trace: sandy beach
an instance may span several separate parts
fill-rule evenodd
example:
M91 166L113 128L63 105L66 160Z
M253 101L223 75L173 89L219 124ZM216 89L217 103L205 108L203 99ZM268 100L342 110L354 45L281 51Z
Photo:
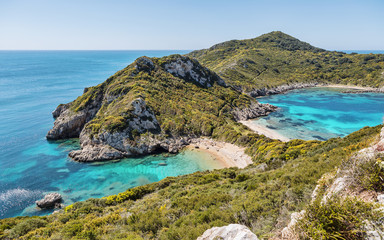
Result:
M223 164L224 167L233 167L244 168L249 165L253 163L251 157L244 152L246 148L239 147L233 144L223 142L219 142L211 139L203 138L194 139L190 145L185 148L190 149L188 150L204 151L210 154Z
M240 123L241 123L257 133L265 136L272 139L276 139L284 142L288 142L290 139L273 130L258 124L257 124L252 120L248 120L246 121L240 121Z
M329 85L320 85L317 87L322 87L339 88L352 89L359 90L370 91L374 91L378 90L377 88L367 87L356 86L348 85L335 84L331 84Z

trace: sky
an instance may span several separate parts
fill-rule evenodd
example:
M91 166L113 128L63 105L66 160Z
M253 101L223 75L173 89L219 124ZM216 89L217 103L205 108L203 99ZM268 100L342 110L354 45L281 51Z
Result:
M330 50L384 50L384 0L235 0L32 0L0 0L0 50L113 50L196 49L207 48L217 43L229 40L253 38L272 31L281 31L315 46Z

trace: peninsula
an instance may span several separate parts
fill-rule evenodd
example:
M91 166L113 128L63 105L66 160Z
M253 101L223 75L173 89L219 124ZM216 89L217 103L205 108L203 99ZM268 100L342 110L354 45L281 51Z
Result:
M86 88L82 96L69 103L59 105L52 115L56 118L53 128L47 134L48 140L80 137L81 150L69 152L69 156L76 161L92 161L116 159L134 155L152 154L159 151L176 152L186 146L218 151L214 146L217 142L237 145L240 158L243 150L251 158L243 158L244 168L228 168L168 178L107 197L78 202L50 215L41 217L19 217L0 220L0 239L204 239L222 233L239 231L250 239L365 239L383 236L382 220L384 216L382 209L384 185L384 171L382 159L384 152L384 131L381 126L363 128L343 138L335 138L324 141L306 141L298 139L287 141L274 140L256 133L240 122L266 115L275 110L274 106L258 103L254 97L280 93L293 89L327 84L340 84L378 89L383 87L384 54L349 54L317 48L281 32L272 32L253 39L228 41L206 49L195 51L185 56L176 55L160 58L141 57L97 86Z

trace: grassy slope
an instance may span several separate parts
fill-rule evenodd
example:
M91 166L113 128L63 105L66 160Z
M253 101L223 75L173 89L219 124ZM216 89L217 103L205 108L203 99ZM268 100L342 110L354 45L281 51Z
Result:
M44 217L22 217L0 220L0 236L19 236L23 234L25 238L58 239L139 239L143 238L176 239L194 239L212 226L219 226L237 222L246 225L262 238L269 238L276 230L285 226L291 212L301 209L307 204L317 180L325 173L333 170L353 152L369 145L377 137L381 126L370 128L365 128L344 138L331 139L325 142L296 140L286 143L275 141L267 142L253 134L242 137L250 153L255 153L255 163L267 162L268 168L263 171L255 164L243 170L229 169L201 172L175 178L167 178L159 182L128 190L124 193L102 199L92 199L69 206L62 212Z
M220 75L229 84L242 87L247 92L254 88L258 89L266 87L268 88L284 84L290 84L300 82L311 82L332 83L379 87L383 86L384 80L383 74L384 68L384 54L346 54L341 52L327 51L309 45L281 32L272 32L256 38L245 40L234 40L218 44L210 48L191 52L189 56L194 57L203 64Z

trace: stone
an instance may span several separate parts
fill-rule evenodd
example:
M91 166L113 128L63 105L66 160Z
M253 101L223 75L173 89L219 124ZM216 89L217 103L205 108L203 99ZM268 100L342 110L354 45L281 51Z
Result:
M164 65L164 69L168 72L175 76L194 83L206 88L211 87L216 83L222 86L226 86L225 82L216 74L212 72L206 68L200 65L197 61L193 60L188 57L184 56L177 56L174 60Z
M197 240L214 240L218 239L223 240L258 240L257 236L252 232L249 229L249 228L243 225L237 224L229 224L231 225L220 227L214 227L205 231L203 235L197 238Z
M251 91L247 93L249 95L253 97L264 96L278 94L286 92L292 90L318 86L320 84L316 83L297 83L288 85L287 84L272 88L267 89L267 88L258 89L254 89Z
M236 121L245 121L249 119L253 119L261 116L265 116L274 111L278 108L277 107L269 104L263 104L256 102L252 102L252 104L247 108L245 108L241 109L237 108L232 111L232 115L233 115Z
M296 234L295 228L298 222L299 221L303 218L305 214L305 210L300 211L302 212L293 212L291 215L291 219L287 227L285 227L282 231L282 239L287 240L289 240L298 239L297 232Z
M45 195L43 199L36 201L37 208L38 207L44 209L54 208L58 208L61 206L62 196L58 193L50 193L46 195Z

